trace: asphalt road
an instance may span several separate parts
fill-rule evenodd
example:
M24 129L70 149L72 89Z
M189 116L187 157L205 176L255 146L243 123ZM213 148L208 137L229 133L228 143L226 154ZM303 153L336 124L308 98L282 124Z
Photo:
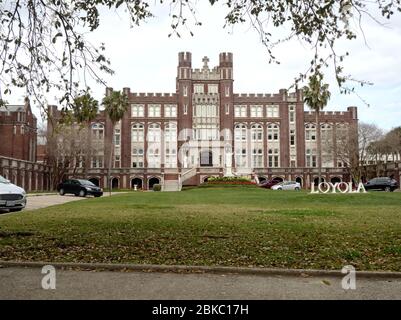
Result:
M382 279L356 278L356 290L345 290L341 288L341 278L335 277L269 276L255 275L215 274L186 274L164 273L127 272L56 270L56 289L43 290L41 284L43 275L40 268L24 268L11 267L0 269L0 299L163 299L296 299L401 299L401 279Z

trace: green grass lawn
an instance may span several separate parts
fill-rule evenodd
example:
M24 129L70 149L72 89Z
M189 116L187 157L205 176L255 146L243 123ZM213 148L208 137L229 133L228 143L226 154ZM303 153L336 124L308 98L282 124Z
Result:
M251 187L229 187L193 188L174 193L152 192L127 193L103 198L95 198L32 211L0 216L0 260L75 262L94 262L245 266L292 268L341 269L344 265L351 264L358 270L386 270L401 271L401 193L372 192L367 194L339 194L317 195L305 192L273 191Z

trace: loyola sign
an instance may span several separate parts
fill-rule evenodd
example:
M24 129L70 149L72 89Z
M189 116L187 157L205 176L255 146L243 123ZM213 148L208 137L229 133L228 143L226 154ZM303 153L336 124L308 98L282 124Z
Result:
M334 184L330 182L320 182L316 190L315 191L315 186L313 183L311 186L311 193L327 193L331 192L332 193L336 193L337 191L341 193L366 193L366 191L362 182L359 183L357 189L353 190L352 186L352 182L346 183L347 182L334 183Z

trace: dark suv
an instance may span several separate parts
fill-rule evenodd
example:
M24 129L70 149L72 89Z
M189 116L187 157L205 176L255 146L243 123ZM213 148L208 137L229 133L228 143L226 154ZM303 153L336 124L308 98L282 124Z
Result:
M396 180L388 177L379 177L372 179L365 184L364 185L365 189L368 190L381 190L389 192L391 191L391 192L398 188L398 184Z
M99 197L103 195L103 190L95 185L91 182L87 180L79 179L70 179L60 183L57 187L57 191L58 191L60 195L68 194L74 194L75 196L79 196L84 197L87 195L92 195L96 197Z

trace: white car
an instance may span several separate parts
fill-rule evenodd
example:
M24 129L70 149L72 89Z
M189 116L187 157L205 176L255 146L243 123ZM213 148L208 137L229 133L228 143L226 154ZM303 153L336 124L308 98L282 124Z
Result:
M17 186L13 184L8 180L1 176L0 177L0 209L6 209L11 212L20 211L25 208L27 200L26 199L26 193L24 189Z
M300 190L301 188L301 187L300 183L293 181L283 181L285 182L281 182L271 187L272 190Z

